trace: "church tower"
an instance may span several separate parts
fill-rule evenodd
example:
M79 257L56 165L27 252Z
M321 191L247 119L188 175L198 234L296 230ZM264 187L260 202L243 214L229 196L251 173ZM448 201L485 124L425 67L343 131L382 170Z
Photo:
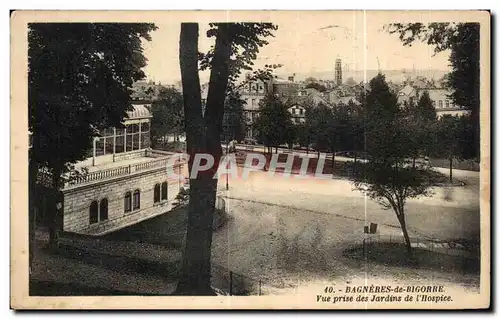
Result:
M342 63L340 58L337 58L335 62L335 81L338 86L342 84Z

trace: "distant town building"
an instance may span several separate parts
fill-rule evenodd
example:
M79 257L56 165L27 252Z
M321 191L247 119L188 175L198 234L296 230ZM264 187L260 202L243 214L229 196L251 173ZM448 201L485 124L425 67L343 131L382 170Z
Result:
M306 108L312 107L316 107L320 104L328 105L329 103L327 99L324 94L320 92L313 88L309 88L298 91L297 96L290 97L284 101L287 105L291 106L295 105L299 105Z
M299 89L299 84L294 81L294 76L290 76L287 80L281 79L277 77L273 78L270 82L272 93L280 97L285 97L296 96Z
M289 111L291 115L291 119L293 124L301 124L305 123L305 114L306 110L303 106L296 104L288 108L288 112Z
M438 88L426 87L422 88L416 87L410 85L406 85L399 91L398 96L398 101L401 105L412 102L416 103L424 91L428 91L430 98L433 102L438 118L446 114L453 115L457 115L461 116L470 113L470 110L460 106L454 104L450 97L452 90L445 88Z
M353 103L356 105L360 105L359 101L356 98L354 94L344 95L339 95L336 91L332 91L327 94L329 104L334 105L343 104L348 105L349 103Z
M253 80L247 79L243 84L241 89L239 91L241 100L245 101L244 110L244 115L246 122L246 137L250 138L254 138L253 124L258 115L260 101L264 99L269 90L269 84L264 81L260 80Z

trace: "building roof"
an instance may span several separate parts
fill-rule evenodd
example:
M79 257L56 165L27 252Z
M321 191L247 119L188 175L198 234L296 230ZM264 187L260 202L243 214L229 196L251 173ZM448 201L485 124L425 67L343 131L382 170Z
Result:
M152 117L151 113L145 105L146 104L134 104L133 106L133 110L131 111L127 111L128 118L126 119L135 119L150 118Z
M410 85L406 85L397 93L400 95L408 96L414 92L416 90Z
M274 78L273 80L273 84L295 84L297 83L284 79L278 78Z

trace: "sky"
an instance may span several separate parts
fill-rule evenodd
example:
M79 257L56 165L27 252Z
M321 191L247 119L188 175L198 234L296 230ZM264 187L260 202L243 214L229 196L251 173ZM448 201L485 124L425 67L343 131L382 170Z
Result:
M404 22L405 16L399 12L327 11L262 11L257 14L249 12L238 12L211 14L197 12L190 21L198 21L200 25L199 51L207 51L213 42L205 36L209 21L270 21L278 25L278 30L274 32L274 38L269 38L269 44L261 49L255 62L255 67L262 67L266 64L284 64L277 74L285 76L295 73L299 78L312 72L333 72L336 58L342 58L343 67L351 70L390 70L413 69L422 70L427 69L448 70L448 62L449 52L434 53L433 48L419 41L410 47L404 47L396 35L392 35L382 29L385 24L393 22ZM145 69L147 79L166 84L172 84L180 80L178 48L181 21L186 21L186 16L171 14L171 19L163 19L155 22L159 29L151 33L152 41L144 43L144 51L149 63ZM407 21L434 21L430 14L424 13L417 16L413 13ZM208 71L200 74L202 82L208 80Z

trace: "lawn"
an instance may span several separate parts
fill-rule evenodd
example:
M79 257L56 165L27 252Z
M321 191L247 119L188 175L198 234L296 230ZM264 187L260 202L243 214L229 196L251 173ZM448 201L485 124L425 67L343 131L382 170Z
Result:
M355 254L347 255L346 251L359 247L362 241L365 222L363 214L356 216L356 203L349 207L345 202L341 207L332 207L314 211L260 202L233 199L229 203L233 218L227 226L214 238L213 259L238 273L242 273L256 280L261 280L266 283L264 290L268 291L290 286L300 286L319 280L338 284L342 284L355 278L386 278L390 280L414 280L424 282L428 280L471 287L477 287L479 283L479 273L458 267L450 268L442 265L455 265L457 257L450 257L447 262L431 267L422 264L421 267L408 267L402 264L385 264L376 260L359 260ZM398 228L392 223L378 225L381 233L391 234L396 238L401 236ZM425 233L427 224L420 226L414 222L418 219L412 219L412 236L420 236L419 232ZM440 229L443 237L454 236L453 232L449 233ZM400 250L395 248L394 253L400 256ZM442 256L432 255L431 260Z
M397 263L390 263L380 258L400 253L400 247L382 246L373 251L373 258L360 259L360 244L364 235L363 226L370 222L377 222L379 234L397 237L401 235L398 222L393 212L382 210L379 205L362 197L346 180L303 180L268 178L266 172L255 172L246 180L231 180L229 191L224 195L228 212L231 217L223 228L214 233L212 253L212 273L214 286L227 292L230 276L237 284L232 293L246 292L255 293L260 289L263 294L276 294L319 281L342 284L357 279L387 278L393 281L439 282L475 289L479 286L479 276L474 267L477 261L432 255L426 255L435 265L422 264L418 267ZM62 238L60 251L50 252L43 248L47 242L46 233L38 231L33 272L30 279L30 293L40 295L117 295L121 294L166 295L175 289L185 236L186 214L185 206L99 238L67 234ZM479 205L476 188L463 186L456 195L456 200L449 201L436 197L410 201L407 205L407 220L410 236L443 240L466 240L479 243Z
M346 161L336 160L332 163L331 157L324 160L323 167L318 167L320 162L318 157L308 157L304 158L294 154L292 163L291 164L291 174L305 174L309 175L314 174L332 174L334 178L349 179L362 169L363 164L360 160L354 163L354 161ZM290 154L279 153L281 154L273 154L256 152L252 152L253 153L264 155L267 164L265 170L269 169L269 164L273 156L277 156L277 163L286 163ZM449 184L449 177L439 172L433 172L434 183L437 185ZM236 154L236 161L239 166L244 166L246 160L246 156L251 152L242 151L238 151ZM453 178L452 186L458 186L462 185L462 181ZM278 173L282 173L286 170L282 167L278 167L274 170ZM301 173L302 165L305 160L307 165L305 171ZM252 165L256 165L258 160L254 159Z

